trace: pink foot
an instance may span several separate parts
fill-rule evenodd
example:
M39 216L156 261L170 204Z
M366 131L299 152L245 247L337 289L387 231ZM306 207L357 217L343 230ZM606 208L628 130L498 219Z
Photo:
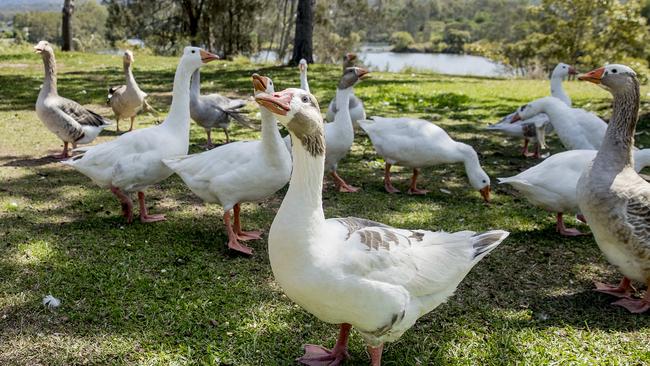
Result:
M573 228L565 228L558 230L561 235L566 236L577 236L590 235L587 233L583 233L577 229Z
M130 206L126 203L121 203L122 210L122 214L123 216L126 220L128 224L131 224L133 221L133 211L132 206Z
M228 248L235 251L248 256L252 255L253 251L252 248L246 246L240 243L235 239L231 239L228 243Z
M623 298L611 304L623 307L632 313L639 314L643 313L650 310L650 301L643 299Z
M523 151L522 154L524 157L529 158L533 157L535 158L539 158L539 157L536 153L530 152L526 150L527 151Z
M243 241L254 240L262 240L261 236L262 232L258 231L242 231L236 234L238 239Z
M622 298L630 298L635 290L631 285L629 279L624 278L619 286L606 284L598 282L594 282L596 287L594 291Z
M339 187L339 192L350 193L355 193L359 191L361 189L347 184L341 184Z
M350 358L347 347L341 347L330 350L318 345L308 344L304 346L305 350L305 355L295 360L298 362L305 365L314 366L335 366L339 365L344 361Z
M400 191L391 184L385 184L385 189L387 192L392 194L396 193L400 193Z
M161 221L165 221L166 219L164 214L158 214L152 215L146 214L140 216L140 221L143 223L149 223Z
M414 195L424 195L431 191L427 190L424 190L416 188L409 188L409 191L408 189L407 194Z

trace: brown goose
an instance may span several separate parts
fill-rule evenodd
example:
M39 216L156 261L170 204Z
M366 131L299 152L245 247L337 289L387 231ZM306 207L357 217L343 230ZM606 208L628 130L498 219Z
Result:
M67 158L69 143L75 148L77 144L86 144L92 142L104 128L110 125L110 121L95 113L85 108L76 102L58 95L57 88L56 63L53 49L47 41L40 41L34 48L36 53L42 54L45 72L45 78L36 103L36 112L39 118L49 130L58 136L64 143L63 153L56 158Z
M601 86L612 93L614 97L612 116L601 146L592 164L585 169L577 184L578 204L594 235L596 242L608 261L617 267L624 276L619 286L596 283L596 290L622 298L612 304L621 306L634 313L642 313L650 309L650 291L646 291L645 297L638 299L632 297L634 290L631 285L631 280L643 282L650 286L650 184L640 177L634 169L633 146L639 107L639 83L635 72L625 65L613 64L592 71L579 77L580 80L589 81Z
M143 107L147 110L153 110L146 101L147 94L140 89L132 73L132 64L134 60L133 53L128 50L124 52L123 65L126 83L125 85L116 86L109 89L107 104L111 106L116 118L116 129L119 133L119 123L120 119L131 118L129 132L133 129L134 120L136 115Z

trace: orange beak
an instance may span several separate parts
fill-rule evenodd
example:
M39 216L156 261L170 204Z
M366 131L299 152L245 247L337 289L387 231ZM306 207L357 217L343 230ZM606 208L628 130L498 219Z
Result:
M578 79L582 81L587 81L591 82L595 84L601 84L601 80L605 70L604 66L600 68L596 69L589 72L585 74L578 76Z
M521 115L520 117L519 113L516 113L512 118L510 122L510 123L514 123L521 120Z
M220 58L216 55L202 49L200 51L200 56L203 63L205 64L212 61L219 59Z
M256 73L252 75L252 79L255 93L256 92L265 92L267 88L267 78Z
M357 68L356 71L356 73L359 79L362 80L366 79L370 77L369 72L367 69L361 68Z
M38 46L34 46L34 52L37 53L41 53L43 50L43 48L42 48L37 45Z
M306 70L306 64L300 63L299 65L299 69L302 73L303 72Z
M290 109L290 103L293 96L291 92L285 90L281 92L275 93L272 95L265 93L261 93L255 96L256 102L270 111L275 114L286 116Z
M491 191L491 187L489 185L479 190L479 191L481 195L486 203L489 203L490 201L491 196L490 195Z
M357 55L354 53L348 53L347 52L346 57L349 61L353 61L357 59Z

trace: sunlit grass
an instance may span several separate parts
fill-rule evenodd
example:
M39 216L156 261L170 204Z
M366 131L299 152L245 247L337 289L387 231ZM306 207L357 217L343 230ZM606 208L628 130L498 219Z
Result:
M125 225L114 197L71 169L44 157L59 150L61 144L38 120L33 109L42 77L41 59L26 48L0 54L0 270L0 365L136 364L149 365L186 364L291 365L305 343L333 344L336 328L320 322L287 299L274 281L267 259L266 241L254 242L255 256L249 259L229 255L226 249L221 206L202 204L175 176L146 191L153 211L167 214L166 223ZM479 194L469 187L461 164L424 169L420 186L432 191L426 196L388 195L383 192L383 161L376 156L367 136L358 135L350 156L340 164L341 175L364 190L353 196L326 190L323 201L327 216L360 216L402 227L452 231L502 228L513 234L472 271L449 302L423 318L396 343L385 346L385 365L638 364L649 363L650 319L646 316L634 316L608 304L613 300L592 292L592 279L614 282L620 276L604 259L591 237L561 238L554 231L554 216L531 206L509 188L493 184L495 199L491 205L482 204ZM475 147L488 174L493 178L512 175L536 162L519 157L519 141L485 133L482 128L529 100L548 95L548 81L455 77L424 73L373 73L373 78L361 83L355 91L364 101L369 115L405 115L434 120L454 137ZM122 83L120 56L59 53L59 92L111 118L111 110L104 104L108 87ZM255 71L273 77L277 89L299 86L298 70L219 61L202 68L203 91L247 98L251 95L250 75ZM134 74L160 115L141 114L135 122L140 129L163 119L168 109L176 58L136 55ZM565 87L576 105L586 107L605 117L610 114L610 94L586 83L568 82ZM246 228L268 230L285 190L264 202L244 204L243 223ZM310 69L310 85L324 110L334 95L339 66L312 65ZM360 336L352 333L350 364L367 364L368 359ZM205 142L204 131L192 124L190 151L198 153ZM411 171L395 167L395 186L405 190ZM63 301L58 310L44 309L40 300L49 293ZM234 126L231 136L234 140L257 138L259 133ZM101 135L97 142L112 140L115 136L114 126ZM650 145L650 136L638 135L638 145ZM561 151L557 139L551 138L551 152ZM253 119L258 111L252 102L246 109ZM647 118L643 118L638 130L647 131ZM215 142L224 138L220 131L214 131ZM642 112L650 110L644 97Z

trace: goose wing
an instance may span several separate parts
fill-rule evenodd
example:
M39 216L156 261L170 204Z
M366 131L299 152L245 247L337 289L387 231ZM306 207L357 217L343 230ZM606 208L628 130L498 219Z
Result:
M508 232L497 230L478 234L471 231L464 231L452 233L400 229L369 220L348 217L328 220L328 224L339 235L345 252L341 254L345 270L348 274L358 276L364 279L403 287L414 296L427 296L447 289L451 286L456 286L474 265L508 236Z
M80 125L83 126L91 126L98 127L108 125L111 123L100 115L92 111L85 108L76 102L66 98L59 97L56 103L56 107L65 114L70 117Z

